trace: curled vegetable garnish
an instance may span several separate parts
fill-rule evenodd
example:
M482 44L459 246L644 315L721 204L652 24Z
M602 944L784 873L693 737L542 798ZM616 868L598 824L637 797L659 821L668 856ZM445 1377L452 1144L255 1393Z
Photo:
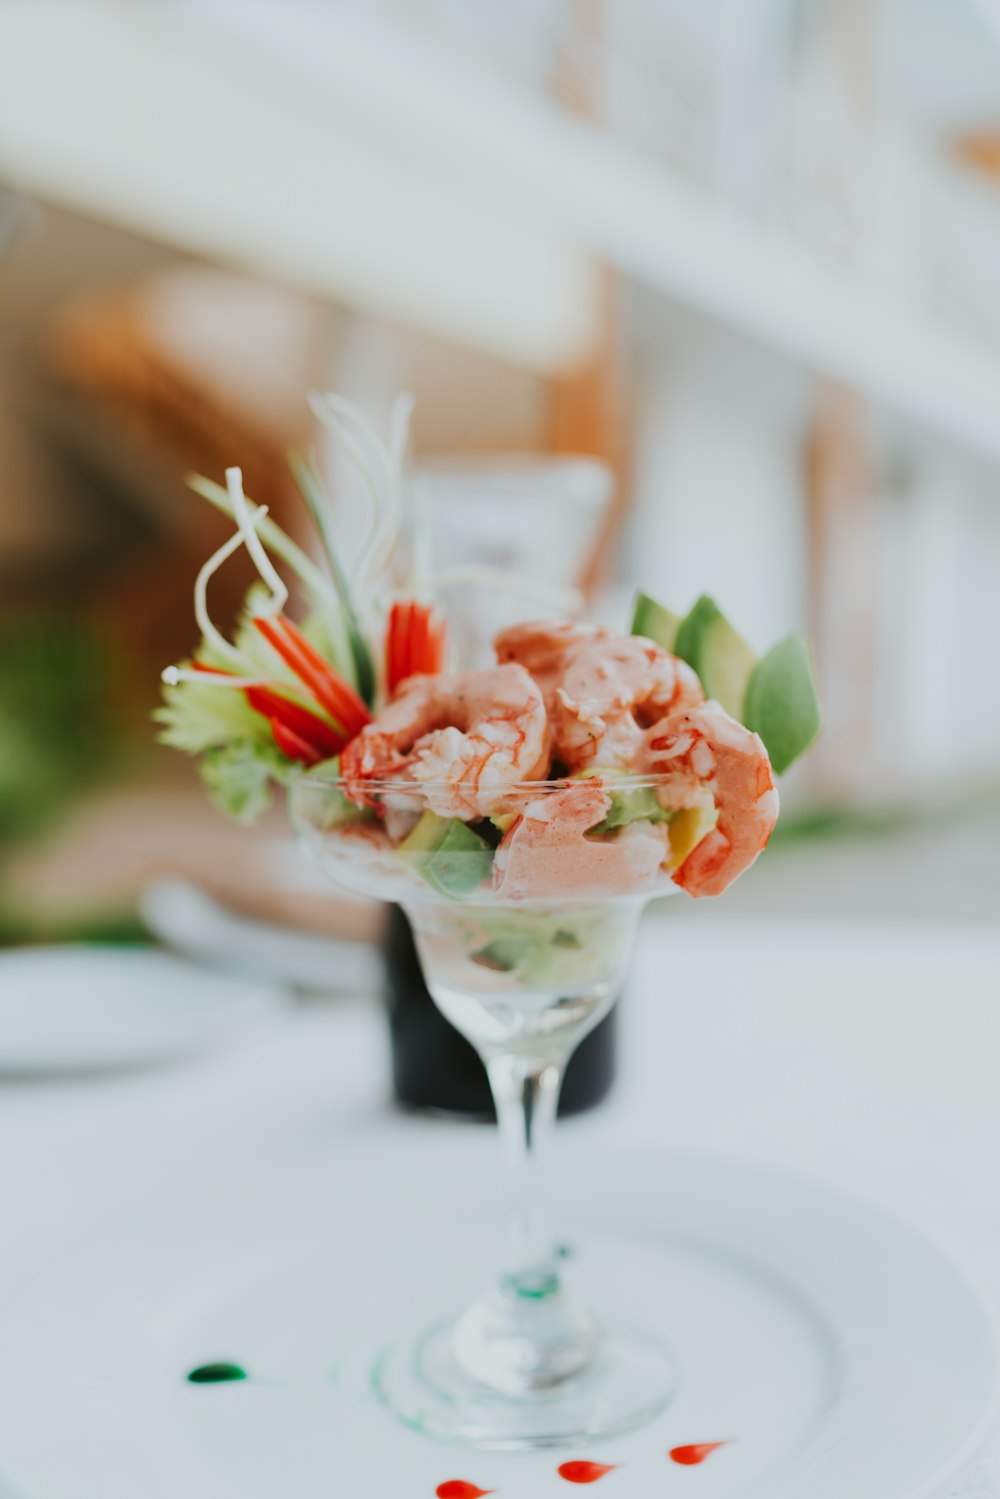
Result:
M248 658L225 638L216 628L209 614L207 604L207 586L210 579L224 563L245 544L245 536L241 528L211 555L203 565L196 578L194 590L194 609L196 620L204 638L217 652L244 671L253 665ZM255 534L256 528L268 513L266 506L258 506L252 514L247 512L246 522L248 534Z
M226 470L227 489L239 530L248 552L260 576L271 592L271 598L267 607L267 614L272 615L281 613L288 598L288 589L274 567L257 534L243 489L241 468L231 467Z

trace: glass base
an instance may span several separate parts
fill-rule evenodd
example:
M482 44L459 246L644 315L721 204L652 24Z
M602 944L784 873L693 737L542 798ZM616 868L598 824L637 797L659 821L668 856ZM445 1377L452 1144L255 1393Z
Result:
M378 1357L370 1373L373 1390L384 1405L409 1428L442 1441L493 1450L519 1450L555 1447L623 1433L649 1423L663 1411L676 1391L677 1377L674 1363L663 1349L638 1337L612 1336L602 1338L597 1354L585 1370L546 1389L521 1398L499 1394L468 1375L458 1362L454 1350L455 1322L433 1324L411 1342L390 1347Z

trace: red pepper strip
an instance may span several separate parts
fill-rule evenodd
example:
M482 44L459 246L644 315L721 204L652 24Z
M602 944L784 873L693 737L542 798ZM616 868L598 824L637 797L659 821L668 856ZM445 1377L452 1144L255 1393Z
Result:
M397 665L398 659L399 617L399 608L394 603L390 609L386 629L384 653L385 657L385 681L387 693L391 696L394 692L399 680Z
M288 729L320 754L321 758L326 759L339 754L346 744L346 737L326 721L306 708L289 700L276 691L262 687L251 687L245 690L245 697L251 707L273 722L276 718Z
M386 678L387 690L391 695L405 678L416 673L437 674L442 670L444 658L444 623L436 618L434 610L428 605L412 601L397 601L390 609L386 635Z
M347 742L346 737L333 726L304 706L294 703L272 689L258 686L243 689L243 695L250 706L270 722L273 728L275 719L280 720L284 726L303 745L317 755L313 763L338 755ZM195 660L193 666L195 670L206 674L229 675L226 671Z
M278 748L289 758L303 762L309 767L321 762L325 756L311 744L307 742L278 718L273 716L270 721L273 738Z
M412 634L416 605L408 600L399 604L397 672L397 684L412 674L414 669L412 655Z
M404 632L408 609L407 605L397 601L390 607L386 636L385 659L387 692L392 695L407 673L403 654L405 645Z
M428 674L438 674L444 669L446 625L445 620L433 610L427 610L423 638L421 644L421 670Z
M409 606L405 603L399 603L392 608L395 616L394 649L392 668L393 688L397 687L407 673L406 650L406 636L409 613Z
M416 603L411 606L409 635L408 666L410 673L419 672L427 673L429 656L429 635L431 620L431 612L428 607Z
M342 705L341 709L328 710L347 729L350 738L373 720L365 702L350 684L340 676L313 645L295 623L283 616L279 616L278 623L284 630L287 642L299 653L303 663L309 667Z
M408 611L406 604L394 603L390 610L386 667L387 679L386 683L388 692L392 694L406 675L405 650L405 630Z
M436 675L444 670L447 647L447 625L445 619L441 618L436 621L432 629L432 647L433 671Z
M349 740L372 720L365 704L355 691L341 678L308 641L299 629L282 615L275 619L255 617L253 622L263 636L312 693L320 704L341 725Z
M414 624L418 606L412 602L405 602L400 605L400 650L398 670L400 681L413 674L415 668L412 648Z

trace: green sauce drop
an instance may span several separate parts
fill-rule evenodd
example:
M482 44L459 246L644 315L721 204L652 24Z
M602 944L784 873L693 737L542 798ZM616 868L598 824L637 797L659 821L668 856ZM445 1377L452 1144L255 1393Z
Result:
M214 1362L197 1367L189 1372L187 1376L188 1381L193 1384L209 1384L242 1381L248 1378L247 1372L237 1364L225 1362Z

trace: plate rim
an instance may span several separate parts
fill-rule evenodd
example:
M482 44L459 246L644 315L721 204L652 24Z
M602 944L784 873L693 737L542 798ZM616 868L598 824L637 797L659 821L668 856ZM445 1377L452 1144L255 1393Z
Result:
M259 980L204 963L152 943L87 942L71 941L0 949L0 978L5 968L55 961L54 966L71 966L74 962L101 963L114 967L118 959L142 962L150 958L157 967L176 966L179 978L186 974L214 989L228 985L230 992L225 1014L217 1014L215 1025L202 1030L188 1028L167 1043L147 1041L102 1056L95 1051L75 1056L55 1047L48 1056L31 1048L23 1052L0 1045L0 1078L67 1078L75 1076L108 1075L175 1064L197 1055L214 1053L239 1036L243 1020L247 1033L261 1024L272 1023L289 1010L291 995L277 983ZM17 1000L0 1000L0 1012ZM208 997L213 1005L223 997L219 993Z

